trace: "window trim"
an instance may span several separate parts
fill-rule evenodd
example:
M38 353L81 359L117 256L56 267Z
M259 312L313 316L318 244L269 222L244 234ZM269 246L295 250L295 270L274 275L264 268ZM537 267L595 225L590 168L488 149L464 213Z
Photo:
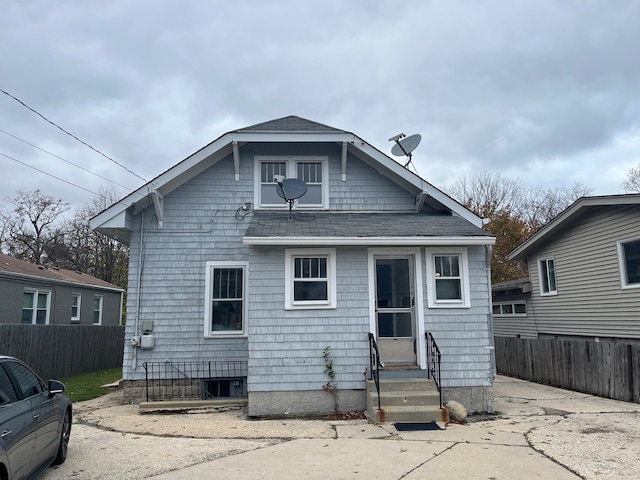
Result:
M32 305L31 325L37 325L37 300L39 295L42 294L47 296L46 309L45 321L44 325L50 325L51 303L51 290L41 290L33 288L25 288L23 291L23 298L25 293L32 293L33 295L34 303ZM23 301L23 305L22 312L24 309L24 299Z
M75 323L76 322L80 322L81 320L81 312L82 298L82 294L78 293L72 293L72 314L70 320ZM77 315L73 317L74 299L78 298L77 307L76 305L77 311Z
M248 262L218 261L207 261L205 265L205 293L203 334L205 338L235 338L247 336L248 314L248 300L247 296L248 288ZM242 269L243 280L242 291L242 331L232 330L220 330L212 331L211 326L213 277L213 273L216 268L231 268Z
M92 324L95 325L102 325L103 320L104 306L104 296L102 295L94 295L94 305L92 311L93 312L92 319ZM95 308L95 300L99 300L99 310L98 322L94 321L96 309Z
M502 312L502 306L507 305L511 305L514 312L515 312L515 305L524 305L525 309L525 313L512 313L510 314L506 313L493 313L493 317L499 317L503 318L512 317L527 317L528 315L527 307L527 303L524 299L519 301L503 302L499 302L493 303L493 307L497 307L497 306L501 307L501 312Z
M266 209L287 210L288 206L283 199L282 204L262 204L261 195L261 164L264 162L286 162L287 178L297 178L297 164L313 162L322 164L322 177L323 179L321 187L322 199L322 204L304 205L299 205L296 200L292 209L305 210L327 210L329 207L329 179L328 156L306 155L284 155L280 156L266 155L256 155L254 158L254 204L256 210Z
M435 247L433 248L426 248L427 292L428 308L471 308L468 251L466 247ZM434 262L436 256L459 256L461 291L461 300L440 300L436 298L436 285L435 266Z
M541 296L556 296L558 293L557 274L557 270L555 261L555 257L551 256L540 258L537 260L538 270L538 274L540 293ZM551 290L551 289L547 292L544 291L543 271L543 262L546 266L548 261L553 261L553 273L555 288L555 290ZM548 273L548 266L546 268ZM546 279L549 281L549 278Z
M640 241L640 237L628 238L630 239L621 240L617 242L617 247L619 270L620 274L621 288L624 289L631 289L640 288L640 282L636 283L629 283L626 265L626 259L624 247L625 244L636 242Z
M337 308L336 262L336 250L332 248L316 249L285 249L285 310L316 309L333 309ZM294 297L294 259L300 257L314 257L318 258L322 257L327 259L327 300L318 301L316 300L295 302Z

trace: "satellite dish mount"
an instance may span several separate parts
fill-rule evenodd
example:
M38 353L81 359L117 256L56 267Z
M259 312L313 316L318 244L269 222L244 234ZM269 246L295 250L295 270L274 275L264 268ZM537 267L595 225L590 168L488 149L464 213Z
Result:
M412 161L412 152L420 143L422 135L416 134L407 137L403 132L390 138L389 141L392 141L396 143L391 150L391 154L398 156L406 156L407 160L404 165L406 169Z
M274 177L274 179L278 185L276 189L277 195L285 200L285 202L289 204L289 220L293 220L292 214L292 210L295 200L306 194L308 187L305 182L296 178L285 178L279 175Z

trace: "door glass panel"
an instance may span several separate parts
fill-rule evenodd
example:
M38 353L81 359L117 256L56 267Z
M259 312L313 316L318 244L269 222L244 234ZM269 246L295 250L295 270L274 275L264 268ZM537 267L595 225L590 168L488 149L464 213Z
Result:
M409 263L408 259L378 259L376 266L377 288L377 296L378 308L411 308L411 294L409 270Z

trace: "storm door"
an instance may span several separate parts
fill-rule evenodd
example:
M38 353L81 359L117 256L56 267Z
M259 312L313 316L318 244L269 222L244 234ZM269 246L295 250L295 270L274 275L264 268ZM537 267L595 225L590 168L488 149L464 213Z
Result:
M387 366L411 366L416 365L416 346L414 261L412 256L403 256L399 257L375 257L375 281L376 293L375 302L377 337L378 346L382 362Z

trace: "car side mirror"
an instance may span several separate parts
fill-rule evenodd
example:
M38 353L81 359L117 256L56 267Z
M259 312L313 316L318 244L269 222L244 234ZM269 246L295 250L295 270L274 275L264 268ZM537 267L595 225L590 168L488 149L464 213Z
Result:
M66 389L65 385L61 382L56 380L49 380L48 385L48 390L49 396L53 396L57 394L63 393Z

